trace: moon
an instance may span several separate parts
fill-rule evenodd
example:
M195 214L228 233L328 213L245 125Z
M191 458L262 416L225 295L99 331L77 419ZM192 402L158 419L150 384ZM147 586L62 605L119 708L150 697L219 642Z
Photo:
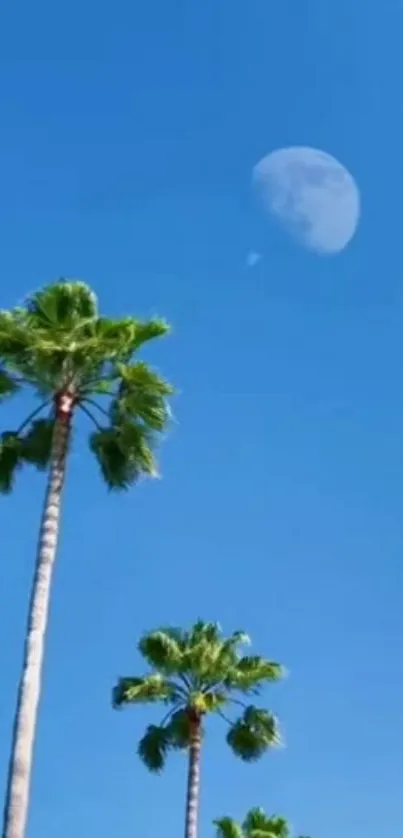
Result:
M311 250L321 254L334 254L342 251L352 239L356 231L360 215L360 193L353 176L337 159L324 151L313 148L296 146L275 150L260 160L254 168L252 182L262 200L265 209L278 220L296 242Z

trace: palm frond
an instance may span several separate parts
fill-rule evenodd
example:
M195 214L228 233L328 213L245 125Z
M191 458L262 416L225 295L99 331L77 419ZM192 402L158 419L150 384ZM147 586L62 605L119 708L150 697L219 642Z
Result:
M189 714L183 707L173 714L169 723L166 727L166 735L170 745L172 748L180 750L186 749L189 747L191 739L191 724Z
M222 683L228 685L230 684L230 673L236 669L239 659L239 647L250 643L249 636L242 631L237 631L232 633L228 638L221 637L216 641L210 645L208 665L208 673L206 672L204 676L204 680L207 686L213 684Z
M19 310L13 309L12 311L0 310L0 358L8 364L12 363L12 369L15 371L18 367L18 361L24 359L32 342L32 335Z
M46 469L49 464L51 456L54 425L54 418L46 418L33 421L28 431L22 438L22 456L24 460L34 465L41 470Z
M1 401L17 392L19 389L19 385L15 378L7 372L4 368L2 370L0 367L0 401Z
M153 318L147 321L135 321L134 332L131 347L131 352L133 353L139 349L145 343L168 334L170 330L170 326L164 319L158 318Z
M212 713L216 712L228 703L228 695L225 690L213 689L208 692L203 692L199 693L194 703L196 708L201 714Z
M112 697L112 702L115 709L127 704L153 703L156 702L169 702L175 700L176 696L174 686L166 679L161 675L157 673L152 673L143 677L128 677L120 678L113 690Z
M189 636L189 645L196 647L202 642L215 643L221 641L221 628L219 622L208 622L198 619L192 627Z
M270 748L280 744L280 739L277 721L274 715L267 710L249 706L244 712L241 718L234 723L227 735L227 741L233 752L243 760L247 762L251 762L258 759Z
M17 470L22 466L22 442L19 436L16 432L7 431L0 434L0 492L4 494L10 493L13 487L15 477Z
M165 728L161 726L149 725L145 734L139 742L138 753L141 759L149 770L153 772L158 773L163 770L165 763L167 751L169 747L169 742Z
M158 432L162 432L166 427L170 417L170 410L166 399L174 392L172 386L156 373L146 364L141 361L130 365L119 365L118 369L121 377L117 397L112 405L112 417L118 420L121 415L137 420L142 420L146 426Z
M233 649L237 650L243 646L249 646L251 643L251 638L247 633L242 630L236 630L227 638L224 644L224 649Z
M169 630L160 629L147 634L142 637L139 642L139 651L149 664L165 674L172 674L180 672L183 655L181 645Z
M239 690L246 693L251 692L257 694L263 685L269 682L275 682L284 677L285 671L281 665L259 656L243 656L237 663L228 676L228 686Z
M289 838L290 831L288 822L285 818L276 816L267 816L264 810L259 807L250 809L242 826L245 838Z
M127 422L120 426L102 429L93 432L90 438L90 449L95 455L105 481L111 490L123 490L134 484L143 476L155 477L157 473L156 464L152 449L153 441L151 436L146 429L133 422Z
M236 821L229 817L221 817L213 821L213 824L216 828L216 838L243 838L242 828Z
M117 319L98 317L92 331L92 346L102 347L102 351L105 360L113 361L125 364L129 363L133 355L145 342L166 334L169 330L169 326L162 320L141 321L134 317L128 317ZM120 377L117 369L115 377Z
M83 282L75 281L60 280L41 289L30 296L26 303L26 309L29 324L37 330L54 331L60 330L69 332L82 325L83 321L94 320L98 315L98 308L97 297L90 287Z

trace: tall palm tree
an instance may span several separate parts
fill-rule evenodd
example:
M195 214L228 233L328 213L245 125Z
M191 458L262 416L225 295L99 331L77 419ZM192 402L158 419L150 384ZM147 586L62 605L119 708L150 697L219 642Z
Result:
M247 635L239 631L226 638L217 624L199 621L188 631L170 627L160 629L144 635L139 643L139 651L151 668L151 672L141 676L120 678L113 692L113 706L159 702L168 706L169 710L160 724L149 726L138 747L140 757L151 771L159 772L163 769L168 750L186 750L188 754L188 771L185 825L185 838L196 838L199 806L201 744L205 729L205 716L210 713L217 713L228 725L227 742L235 754L245 761L255 761L280 740L276 720L268 710L241 701L240 696L257 695L267 682L275 682L282 677L283 671L280 665L261 657L242 655L242 646L249 642ZM232 704L242 707L241 716L234 721L225 716L224 709Z
M241 824L229 817L223 817L215 820L214 824L216 827L216 838L290 838L291 834L291 830L288 822L285 818L277 816L267 816L263 809L255 807L249 810L243 823Z
M47 471L47 483L27 627L24 657L15 718L2 832L3 838L23 838L27 820L30 780L52 574L59 534L59 521L62 491L74 417L81 410L94 425L88 444L99 464L103 478L110 489L126 489L144 475L155 475L156 467L153 452L155 440L165 429L169 416L166 399L171 393L171 386L144 363L133 358L138 349L147 341L165 334L168 328L164 321L155 319L143 322L132 317L109 319L100 315L96 296L85 283L60 281L33 294L22 307L0 312L0 395L2 399L29 387L39 399L39 404L16 430L7 430L0 435L0 491L6 493L12 490L16 474L25 463Z

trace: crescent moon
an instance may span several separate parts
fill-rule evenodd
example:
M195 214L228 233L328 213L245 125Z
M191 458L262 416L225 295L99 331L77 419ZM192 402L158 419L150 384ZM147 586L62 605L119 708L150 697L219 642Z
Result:
M289 147L275 150L260 160L254 168L252 181L260 196L266 210L277 219L298 243L313 251L323 254L338 253L346 247L356 232L360 215L360 196L358 187L352 175L338 160L326 152L308 147Z

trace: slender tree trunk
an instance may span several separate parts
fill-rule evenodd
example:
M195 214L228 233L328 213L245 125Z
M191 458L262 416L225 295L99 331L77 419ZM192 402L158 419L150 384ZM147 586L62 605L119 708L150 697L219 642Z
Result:
M191 740L189 750L189 758L185 824L185 838L197 838L198 826L198 818L200 787L200 767L201 745L201 719L199 715L195 714L191 717Z
M14 725L2 830L2 838L24 838L26 830L35 735L41 686L41 676L44 654L44 645L48 615L52 576L58 541L61 500L73 406L73 396L63 394L56 398L56 416L48 481L40 530L35 571L30 602L25 643L22 673L19 686Z

